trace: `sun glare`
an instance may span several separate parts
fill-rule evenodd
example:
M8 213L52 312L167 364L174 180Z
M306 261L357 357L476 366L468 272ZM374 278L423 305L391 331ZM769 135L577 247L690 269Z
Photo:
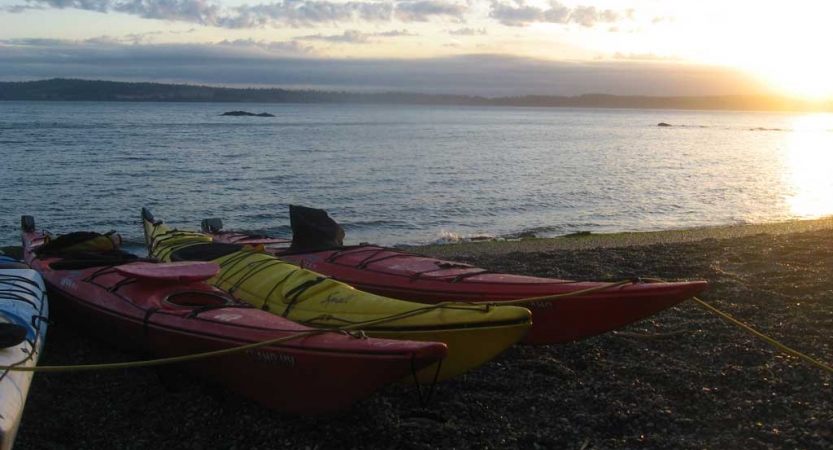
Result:
M679 21L668 28L675 33L670 39L683 55L694 60L740 68L755 75L773 91L785 95L811 100L824 100L833 98L833 58L827 49L829 42L833 42L833 29L828 22L833 15L833 2L826 0L795 0L787 6L781 2L764 1L752 3L704 0L679 6L683 15ZM754 7L754 16L749 14ZM738 20L744 16L747 20Z
M785 19L778 23L778 29L758 29L757 39L759 44L752 53L753 58L750 62L753 69L776 90L784 94L809 100L823 100L833 98L833 58L825 48L833 38L828 22L829 13L833 13L829 4L823 6L813 5L826 13L808 14Z
M789 171L786 175L789 183L793 186L793 194L787 198L792 213L802 218L817 218L833 214L833 157L833 114L815 114L801 117L795 121L792 132L787 138L787 152Z
M789 96L811 100L823 100L833 98L833 62L830 58L820 54L796 48L795 54L789 55L781 55L779 59L760 62L753 69L770 85L777 91Z

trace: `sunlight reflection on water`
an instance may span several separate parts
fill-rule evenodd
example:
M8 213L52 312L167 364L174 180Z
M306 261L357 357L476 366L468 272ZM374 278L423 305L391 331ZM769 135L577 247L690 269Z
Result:
M787 137L788 166L785 168L787 176L795 191L786 198L792 213L802 218L813 219L833 214L833 114L814 114L795 118L793 130Z

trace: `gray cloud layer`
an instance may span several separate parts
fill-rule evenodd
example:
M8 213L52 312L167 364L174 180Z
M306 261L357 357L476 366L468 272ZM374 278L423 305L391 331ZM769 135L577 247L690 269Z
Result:
M341 3L324 0L284 0L276 2L247 5L226 9L206 0L26 0L28 4L5 7L6 12L20 13L30 9L56 8L89 10L103 13L116 12L133 15L144 18L177 21L229 28L254 28L272 25L306 26L322 23L349 22L359 20L371 22L389 21L395 18L404 22L425 22L438 17L461 23L469 7L465 4L449 3L442 0L425 0L390 2L368 1L353 1Z
M366 33L356 30L345 30L343 34L333 35L325 35L319 34L295 37L294 40L323 41L339 43L362 44L373 42L375 38L388 38L410 36L417 36L417 34L408 32L406 29L401 30L393 30L385 32L370 33Z
M614 61L586 63L556 62L497 55L476 55L412 60L398 59L367 59L355 60L314 58L309 47L297 42L259 42L244 40L202 45L131 45L87 41L79 42L52 40L0 40L0 80L18 80L60 77L119 80L177 82L235 86L265 86L333 88L352 90L391 90L495 96L536 94L547 95L576 95L584 93L604 93L624 95L717 95L759 93L761 86L736 70L646 61Z
M394 6L389 3L358 2L336 3L326 1L304 0L284 0L283 2L262 4L251 6L246 5L235 8L222 17L218 17L214 25L230 28L254 28L274 24L286 24L299 27L312 25L318 23L350 22L358 19L372 22L389 20L393 13Z
M178 21L228 28L253 28L284 25L299 27L325 23L335 23L360 21L373 22L387 22L395 19L404 22L426 22L436 19L443 19L463 24L471 3L448 0L428 0L384 1L362 0L339 2L324 0L282 0L268 3L248 4L226 9L208 0L26 0L27 4L4 7L6 12L21 13L31 9L43 9L48 8L89 10L103 13L116 12L151 19ZM634 10L616 11L608 9L600 10L592 6L567 7L555 0L550 0L548 9L527 5L524 0L492 0L490 7L490 17L505 25L518 27L537 23L578 24L585 27L591 27L598 23L615 23L632 17Z
M534 23L556 23L561 24L576 23L585 27L591 27L598 23L612 23L632 17L632 9L621 12L610 10L599 10L592 6L578 6L571 9L554 0L550 0L550 8L546 9L528 5L522 0L515 0L509 3L504 3L498 0L494 0L491 4L490 16L506 26L524 26Z
M396 17L400 20L407 22L424 22L428 21L433 17L445 17L453 19L459 22L464 22L463 16L468 10L468 6L464 5L448 3L434 0L426 0L398 3L396 10Z

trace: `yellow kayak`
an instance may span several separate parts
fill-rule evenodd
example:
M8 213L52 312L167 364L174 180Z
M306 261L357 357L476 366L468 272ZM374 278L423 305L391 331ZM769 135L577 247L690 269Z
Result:
M442 362L421 370L416 375L419 383L447 380L466 372L490 360L510 346L524 338L531 326L531 312L525 308L510 306L474 305L463 303L446 303L428 305L392 299L356 290L348 285L284 261L257 248L213 242L212 238L200 233L172 229L154 218L146 208L142 212L146 244L150 254L162 261L200 260L216 262L221 268L219 273L208 282L247 303L308 326L335 328L349 326L363 330L368 336L380 338L444 342L448 348L447 357Z

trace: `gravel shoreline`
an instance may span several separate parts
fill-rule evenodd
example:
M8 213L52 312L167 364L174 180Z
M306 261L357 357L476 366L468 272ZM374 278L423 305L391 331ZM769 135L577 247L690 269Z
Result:
M425 405L413 386L390 386L346 411L330 416L285 416L266 409L231 392L172 369L125 370L89 373L35 375L15 449L393 449L562 449L699 449L703 448L792 449L833 449L833 376L798 359L784 355L689 301L684 303L615 333L557 346L515 346L495 360L462 377L438 386ZM721 232L683 239L692 232L669 232L665 235L639 234L601 244L598 237L425 247L420 252L479 265L495 271L584 280L618 279L647 276L671 280L706 279L711 285L701 298L762 332L830 365L833 361L833 231L829 219L769 229L734 227L745 231L727 234ZM129 361L137 358L85 337L58 316L48 335L42 365Z

